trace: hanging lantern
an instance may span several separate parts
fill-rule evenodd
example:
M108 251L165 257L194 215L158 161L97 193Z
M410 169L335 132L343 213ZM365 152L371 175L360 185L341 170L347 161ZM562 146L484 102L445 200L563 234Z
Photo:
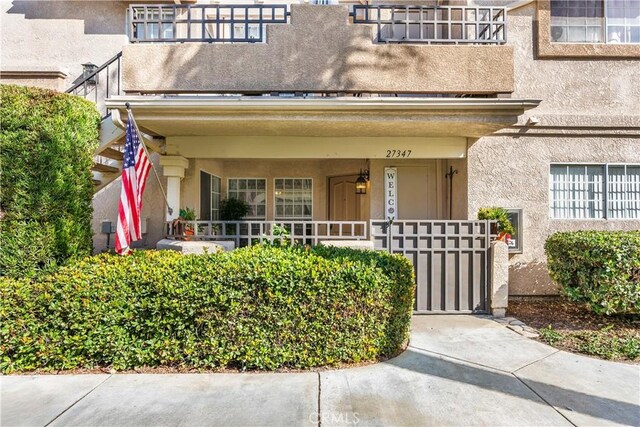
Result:
M367 170L363 171L361 169L358 177L355 182L356 194L358 195L362 195L367 194L367 184L369 180L369 171Z

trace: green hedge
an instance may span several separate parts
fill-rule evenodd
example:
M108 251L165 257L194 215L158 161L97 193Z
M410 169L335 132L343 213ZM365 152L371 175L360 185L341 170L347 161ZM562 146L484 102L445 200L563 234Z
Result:
M0 370L6 373L14 371L106 367L122 370L145 366L164 366L198 368L276 369L281 367L304 368L374 360L398 354L407 340L414 293L413 269L405 258L382 253L326 248L311 249L256 246L226 253L199 255L183 255L169 251L146 251L123 257L106 254L85 258L38 280L0 279Z
M577 231L556 233L548 238L545 245L549 272L553 280L557 282L572 300L587 302L594 312L604 314L640 313L640 231L626 232Z
M15 277L31 277L71 258L89 255L92 249L92 237L91 224L93 187L90 169L98 136L100 116L93 104L81 98L42 89L0 84L0 122L0 162L2 170L0 188L0 275Z

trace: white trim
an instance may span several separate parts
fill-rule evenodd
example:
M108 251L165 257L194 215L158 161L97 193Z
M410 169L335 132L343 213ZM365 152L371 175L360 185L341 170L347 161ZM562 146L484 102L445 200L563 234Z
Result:
M217 177L220 181L220 191L219 193L221 197L223 193L222 190L222 183L223 181L221 177L202 168L198 168L198 190L197 194L198 202L198 207L200 211L202 206L201 194L202 190L201 185L201 173L199 172L203 172L213 177ZM212 206L212 198L210 201L209 213L211 216ZM209 221L216 221L212 217ZM219 204L222 200L220 197ZM209 190L212 191L213 187ZM219 213L219 206L218 211ZM202 212L197 212L200 213Z
M153 110L157 111L193 109L204 110L226 110L230 109L245 110L269 110L278 109L282 111L291 110L364 110L368 109L377 110L458 110L462 109L477 110L518 110L536 108L541 100L502 98L440 98L418 97L379 97L363 98L345 97L325 98L317 97L298 98L247 96L220 96L212 95L194 96L176 95L150 96L115 96L106 100L105 104L107 108L125 110L125 103L130 103L131 108L137 111L144 110Z

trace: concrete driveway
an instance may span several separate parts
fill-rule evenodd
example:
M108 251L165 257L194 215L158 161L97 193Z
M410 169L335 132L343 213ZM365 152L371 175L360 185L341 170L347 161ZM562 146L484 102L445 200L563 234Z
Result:
M415 316L412 322L411 346L402 355L387 362L358 368L332 371L284 374L229 374L5 376L1 378L1 425L58 426L263 425L331 426L335 425L388 426L416 425L640 425L640 366L601 361L560 351L523 337L486 317L460 316Z

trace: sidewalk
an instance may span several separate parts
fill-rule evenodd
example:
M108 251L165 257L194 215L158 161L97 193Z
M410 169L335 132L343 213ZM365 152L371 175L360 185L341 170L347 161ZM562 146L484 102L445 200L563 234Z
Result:
M319 372L280 374L88 375L6 376L1 378L1 425L119 426L198 425L323 425L381 425L640 425L640 366L601 361L560 351L523 337L488 318L468 316L414 316L411 345L402 355L387 362L358 368Z

